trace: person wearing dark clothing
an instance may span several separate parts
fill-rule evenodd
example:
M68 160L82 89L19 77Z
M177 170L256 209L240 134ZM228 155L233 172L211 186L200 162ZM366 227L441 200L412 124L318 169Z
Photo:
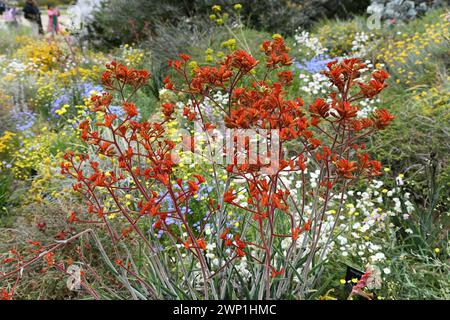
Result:
M6 10L6 5L4 1L0 0L0 15L2 15Z
M24 14L24 17L28 20L33 24L36 24L38 28L39 34L44 34L43 26L42 25L41 14L38 6L35 0L27 0L25 3L23 10Z

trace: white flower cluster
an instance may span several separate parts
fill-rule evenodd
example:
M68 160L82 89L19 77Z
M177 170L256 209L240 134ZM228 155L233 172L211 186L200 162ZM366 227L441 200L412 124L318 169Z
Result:
M361 58L367 55L371 49L371 48L370 44L374 37L374 34L368 34L364 32L359 32L355 34L355 38L352 42L352 46L351 50L352 52L352 56Z
M414 210L414 206L409 200L410 194L402 190L398 185L390 189L384 187L383 181L373 180L371 184L363 191L348 191L345 198L344 210L341 212L339 225L336 238L334 240L336 246L339 250L334 253L361 265L368 263L382 265L387 263L384 251L385 247L394 236L395 227L389 218L394 216L401 217L406 220ZM382 272L389 274L390 270L386 265ZM397 185L399 179L403 181L403 174L397 177ZM336 215L336 210L332 210L326 213ZM399 198L406 199L403 203Z
M22 82L29 79L29 74L28 76L26 71L31 70L32 64L31 62L27 64L23 63L16 59L9 59L5 57L0 57L0 75L5 78L7 82L11 82L11 79L14 79L15 81ZM5 79L0 79L1 81Z
M320 73L311 74L305 73L300 73L301 85L299 90L305 94L310 94L315 95L322 94L326 94L331 86L329 79L324 75Z
M298 49L302 53L307 56L313 57L324 54L329 50L325 47L324 47L318 38L311 35L309 32L305 31L298 30L299 34L294 35L295 42L294 44Z

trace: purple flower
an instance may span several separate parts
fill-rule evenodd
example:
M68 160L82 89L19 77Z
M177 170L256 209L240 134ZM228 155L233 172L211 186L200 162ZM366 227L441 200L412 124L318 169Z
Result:
M101 86L95 85L89 82L78 84L71 88L65 88L61 89L57 98L53 101L51 109L51 115L57 118L61 117L55 113L56 110L61 109L64 105L69 104L74 104L81 103L85 99L90 98L92 91L100 92L104 90Z
M37 115L32 112L28 111L12 111L12 119L16 124L16 129L20 131L24 131L31 128L34 124L36 121L36 116Z
M319 55L309 60L303 60L303 64L297 62L294 64L297 69L301 69L313 74L321 72L323 70L325 70L328 63L334 60L335 59L330 59L330 57L326 55Z
M121 119L125 118L126 114L124 110L123 111L123 107L119 106L111 105L110 107L109 105L109 110L113 113L117 115L119 119Z

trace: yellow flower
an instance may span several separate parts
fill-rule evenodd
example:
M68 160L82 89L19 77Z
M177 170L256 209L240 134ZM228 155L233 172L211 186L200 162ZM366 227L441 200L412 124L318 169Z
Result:
M340 284L346 284L346 280L344 279L340 279Z
M60 116L64 115L67 111L67 109L64 108L60 109L59 109L54 112Z
M5 131L4 135L1 137L0 138L0 153L9 149L9 142L11 142L14 136L16 136L17 135L9 131Z
M219 5L214 5L212 8L213 11L216 12L220 12L221 10L221 6Z
M112 220L116 218L117 216L117 214L115 213L108 215L108 218Z
M195 61L191 61L190 63L189 61L189 66L191 70L196 70L194 69L198 68L198 63Z
M215 14L211 14L209 17L211 21L215 21L217 17Z
M273 34L272 37L274 39L281 38L283 37L279 34Z
M231 49L229 50L234 50L236 47L236 39L232 38L228 40L221 43L221 47L225 47Z
M219 26L223 24L223 19L217 19L216 22L218 26L219 24Z
M439 248L435 248L434 251L437 255L438 254L440 253L440 249Z
M234 5L234 9L237 11L241 10L242 9L242 5L238 3Z

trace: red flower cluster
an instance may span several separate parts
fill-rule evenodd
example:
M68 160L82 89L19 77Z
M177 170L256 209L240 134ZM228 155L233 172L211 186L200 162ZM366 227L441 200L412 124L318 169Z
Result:
M315 116L325 118L329 115L330 108L330 104L328 104L325 100L321 98L317 98L314 102L314 103L310 105L309 110L312 116Z
M225 88L225 84L231 77L233 73L224 65L217 67L219 68L206 66L197 68L194 70L195 76L191 83L191 90L194 90L201 94L207 85L214 87L218 87Z
M374 126L378 129L385 129L395 117L389 113L386 109L376 109L373 115L373 120Z
M225 124L230 128L235 128L246 129L250 128L271 129L280 129L283 139L293 139L301 135L308 126L308 123L302 108L304 102L300 99L292 100L285 100L281 83L276 83L272 85L263 82L259 83L253 83L251 88L247 89L241 88L236 88L233 93L232 99L233 103L233 108L230 113L225 119Z
M361 94L368 98L372 98L377 95L387 86L385 82L385 80L389 78L389 74L383 70L377 70L373 74L372 73L373 79L369 81L370 82L366 84L362 83L358 83L360 87L361 91Z
M206 243L203 236L193 231L187 212L180 207L189 208L189 204L206 180L202 175L193 175L193 179L179 179L174 176L175 164L171 156L176 144L165 136L164 124L171 118L176 108L173 104L162 104L164 119L158 122L142 121L138 122L134 120L138 114L137 106L128 98L120 102L126 116L123 120L111 111L112 94L104 94L92 97L92 111L101 113L103 119L96 121L88 119L80 123L81 137L100 154L108 158L110 162L116 164L112 168L94 160L87 154L77 155L73 152L67 152L61 165L61 173L70 176L74 179L73 190L81 194L86 202L86 212L71 212L69 219L71 223L93 223L104 225L108 231L113 243L137 237L153 251L144 232L137 223L145 216L150 217L153 229L161 232L174 241L181 244L196 256L204 269L206 264L201 250L206 250ZM145 84L149 76L147 72L130 69L112 62L103 76L105 86L118 93L121 98L125 96L126 86L130 86L133 93ZM118 231L114 229L108 218L112 214L121 214L128 224L122 225ZM177 226L166 222L168 218L181 223L188 232L187 236L180 234ZM123 197L132 193L138 194L132 205L124 205ZM101 195L107 193L115 204L107 206L102 203ZM167 197L174 203L174 208L169 209L163 203ZM53 264L53 256L44 256L49 265ZM212 200L209 203L211 212L217 210ZM189 57L181 54L182 62L188 61ZM174 62L173 66L177 68L179 64ZM124 261L120 256L116 261ZM161 194L155 190L164 190Z
M269 69L274 69L278 67L288 66L292 64L292 60L288 54L289 50L285 44L283 37L277 37L272 41L267 41L263 42L261 48L267 57L267 61L266 66Z
M237 50L231 54L226 57L223 63L222 63L224 67L230 68L230 67L238 70L243 73L247 73L249 72L254 68L255 68L258 63L252 56L245 51L243 50Z
M114 61L106 65L107 71L103 73L102 78L102 82L106 89L115 89L114 82L124 85L130 85L136 88L138 88L146 84L150 76L149 72L145 70L129 69L125 66Z
M355 161L349 161L345 159L339 159L341 160L337 161L335 165L337 170L337 174L345 178L346 179L352 179L354 178L353 173L358 169Z
M185 82L182 87L189 90L179 90L166 78L166 88L187 94L193 103L191 107L185 107L183 114L191 121L200 118L208 124L201 106L205 97L211 98L215 89L224 90L230 94L228 108L222 109L216 104L224 114L224 123L228 128L261 130L266 129L278 130L281 142L278 152L281 157L278 168L268 177L259 171L265 166L259 158L253 163L240 164L235 161L227 166L228 174L246 180L248 193L247 206L243 207L237 202L237 193L232 187L224 191L222 198L224 203L248 212L260 227L259 238L267 240L261 244L248 243L240 237L234 241L229 229L225 230L221 236L227 246L236 245L236 252L239 257L250 254L243 251L246 245L263 249L270 256L270 249L265 245L277 237L289 236L296 241L302 232L320 228L318 221L309 221L303 226L296 225L291 211L294 200L289 190L280 186L280 174L284 171L305 171L308 161L317 163L324 173L319 182L323 190L319 191L321 196L326 198L332 188L340 185L345 180L355 180L362 176L372 177L381 173L381 165L378 161L370 160L367 154L357 153L358 148L365 149L356 143L359 138L384 128L394 119L385 109L377 111L369 118L358 118L359 107L357 101L367 97L372 98L386 87L385 81L388 77L387 73L381 70L373 73L371 82L365 84L360 81L361 73L366 66L358 58L329 62L328 69L324 73L336 89L326 99L318 98L305 110L302 98L287 99L285 87L291 84L293 77L291 70L278 71L276 82L270 81L269 73L276 69L289 66L292 62L283 39L278 37L271 41L264 42L261 47L266 56L266 72L263 80L257 80L253 77L246 77L258 62L241 49L226 57L219 68L209 67L197 67L192 78L184 71L187 60L183 59L172 64L174 71L181 75ZM275 212L286 215L292 222L291 235L282 235L273 233L267 234L266 225L273 223ZM293 141L298 148L290 148L290 158L286 159L285 144ZM280 274L273 266L269 265L273 277ZM304 194L301 203L305 203Z
M10 292L5 289L2 289L0 292L0 300L12 300L13 296L13 293Z
M209 118L203 107L205 99L210 99L213 107L222 114L225 126L232 129L273 130L278 131L280 143L267 156L278 156L277 166L268 173L261 170L269 165L258 156L256 163L238 163L236 157L224 167L228 176L227 181L237 178L244 182L247 202L243 205L237 190L228 186L213 199L207 201L208 216L200 222L199 230L194 228L188 214L190 203L207 180L203 175L195 175L190 179L179 179L175 173L175 164L171 156L176 144L165 137L164 124L175 116L178 110L174 104L166 103L161 106L163 120L158 122L136 121L138 110L129 97L120 103L127 117L121 119L111 111L112 94L103 94L92 98L92 110L104 114L99 122L88 119L80 124L81 137L100 154L109 159L108 165L93 161L86 155L79 155L69 152L61 166L61 172L74 178L73 189L83 195L86 201L87 212L71 213L70 222L94 222L103 224L115 242L137 236L153 251L145 233L139 228L141 219L150 219L152 228L192 254L198 260L207 287L211 279L204 252L208 245L204 226L211 223L213 215L221 216L231 206L249 214L253 233L257 233L257 243L250 241L247 235L225 227L224 221L213 225L231 256L225 264L244 256L265 266L264 284L266 295L270 295L271 277L289 274L276 262L273 244L283 238L292 238L292 251L302 233L314 231L314 238L319 238L323 219L319 211L311 218L306 215L305 206L308 197L325 199L325 207L338 189L340 193L348 182L364 177L372 177L381 173L381 164L362 152L364 145L359 143L361 139L387 126L395 118L382 108L366 118L358 118L358 100L365 98L372 98L385 88L388 75L385 71L375 71L369 83L361 83L361 73L365 66L359 59L346 59L329 63L325 74L336 89L326 97L318 98L306 108L301 97L288 98L286 87L293 82L292 70L278 70L290 66L292 62L283 39L278 37L271 41L264 42L261 47L266 56L264 77L259 80L253 71L259 62L242 49L228 55L215 66L200 66L191 71L188 67L190 56L181 53L179 60L170 61L169 65L183 82L175 85L168 75L164 80L165 87L183 95L191 101L181 111L188 121L200 120L204 128L215 128L221 125ZM150 75L147 71L130 69L116 63L110 63L102 79L106 88L124 95L126 87L130 85L133 93L146 84ZM293 195L282 176L295 171L301 178L301 191ZM310 167L319 169L317 187L312 187L305 178L305 170ZM218 89L229 94L228 104L224 106L213 100L214 94ZM124 218L119 231L114 229L108 219L110 214L121 214ZM114 205L104 206L100 194L106 194L113 199ZM140 196L125 204L123 198L131 194ZM254 250L262 250L265 261L257 260L262 255L254 255ZM180 228L168 223L169 218L176 221ZM268 136L264 143L272 144L272 136ZM167 197L172 202L170 207L165 204ZM250 144L246 139L245 148Z
M390 76L383 70L377 70L372 75L372 79L366 84L356 81L361 75L360 70L366 67L357 58L345 59L340 63L336 61L331 62L327 65L329 70L323 72L330 80L333 85L337 88L337 92L333 92L329 95L330 103L321 98L317 98L309 107L309 111L313 117L312 124L317 125L321 119L329 120L328 117L332 116L342 123L341 125L347 127L355 132L359 132L368 129L380 130L388 126L394 118L387 110L383 109L376 110L370 118L358 118L359 107L355 102L363 97L368 98L372 98L379 93L387 86L385 80ZM351 91L355 84L359 84L360 90L356 92Z
M348 59L344 59L341 63L336 60L328 63L327 66L328 70L321 72L327 76L340 93L344 94L344 95L348 94L349 89L354 85L354 81L362 74L359 72L367 66L357 58L352 58Z

